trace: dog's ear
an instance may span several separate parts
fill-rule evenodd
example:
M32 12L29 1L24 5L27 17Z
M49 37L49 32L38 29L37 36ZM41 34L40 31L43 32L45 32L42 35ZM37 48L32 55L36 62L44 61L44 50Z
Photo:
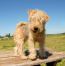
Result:
M31 14L31 16L37 12L37 10L30 10L28 11L29 17Z
M46 22L51 18L45 13L43 13L45 21Z
M45 19L46 22L51 18L47 15Z
M32 10L29 10L28 12L29 16L32 12Z

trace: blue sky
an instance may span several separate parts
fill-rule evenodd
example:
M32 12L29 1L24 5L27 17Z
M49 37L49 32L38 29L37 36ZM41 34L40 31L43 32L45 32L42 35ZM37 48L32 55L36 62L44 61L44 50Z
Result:
M19 22L20 21L27 21L28 23L28 10L31 9L39 9L45 12L50 16L50 20L47 22L46 27L46 33L51 34L61 33L65 32L65 0L0 0L0 35L4 35L8 33L9 33L13 34L16 26Z

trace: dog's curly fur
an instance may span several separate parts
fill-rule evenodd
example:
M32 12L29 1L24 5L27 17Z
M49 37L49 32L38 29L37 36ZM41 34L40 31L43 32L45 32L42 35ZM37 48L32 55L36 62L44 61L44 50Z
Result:
M16 43L15 51L16 55L22 56L20 57L23 59L27 59L27 57L24 55L23 48L25 42L28 38L28 43L30 54L28 58L32 59L35 59L36 58L36 54L34 46L36 41L39 42L40 53L40 57L43 58L45 57L45 52L44 54L45 49L44 51L45 39L45 25L48 20L49 20L49 16L44 12L40 10L35 10L37 9L34 10L30 10L28 11L29 15L29 24L28 24L25 22L20 22L16 27L16 29L14 33L14 40Z

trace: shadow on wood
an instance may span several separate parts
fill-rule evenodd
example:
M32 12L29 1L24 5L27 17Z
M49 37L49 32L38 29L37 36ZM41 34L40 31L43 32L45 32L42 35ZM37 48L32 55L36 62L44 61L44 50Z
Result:
M39 50L36 50L37 59L38 58L42 59L40 58L40 54ZM28 56L30 54L29 50L27 50L24 52L25 56ZM52 53L50 53L47 51L45 51L46 56L48 57L52 55Z

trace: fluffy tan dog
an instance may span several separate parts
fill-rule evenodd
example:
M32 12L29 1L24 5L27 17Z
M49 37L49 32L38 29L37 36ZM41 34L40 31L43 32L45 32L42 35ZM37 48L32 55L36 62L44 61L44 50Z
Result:
M44 48L45 44L45 25L48 20L49 20L49 16L44 12L40 10L31 10L27 11L29 12L29 24L25 23L27 22L22 22L17 25L16 28L14 35L14 41L16 42L15 53L20 56L21 56L22 59L27 59L27 58L24 54L23 49L24 44L27 39L28 39L28 42L30 54L28 57L28 58L32 59L35 59L36 58L36 54L35 47L34 46L36 41L39 42L40 56L41 58L45 58L45 52Z

